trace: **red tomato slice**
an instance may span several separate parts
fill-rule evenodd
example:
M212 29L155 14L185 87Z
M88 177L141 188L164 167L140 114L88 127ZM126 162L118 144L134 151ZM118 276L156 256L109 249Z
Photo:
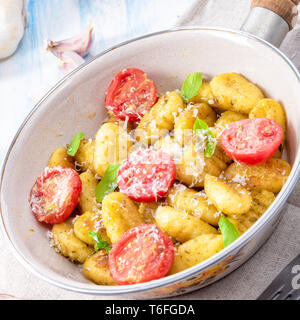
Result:
M117 242L113 244L112 249L109 254L109 267L112 278L119 284L132 284L150 281L164 277L169 271L172 265L174 257L174 246L170 238L163 233L155 224L146 224L138 226L127 231Z
M128 159L124 161L119 170L117 180L120 191L135 201L146 202L158 201L157 200L164 197L174 182L176 172L175 163L172 157L168 154L163 152L148 149L146 150L139 150L134 152L129 155Z
M41 176L39 176L31 190L29 202L32 211L38 221L53 224L57 224L65 220L70 215L77 205L81 193L82 185L78 174L73 168L66 168L59 166L57 166L52 168L46 167Z
M283 138L283 130L276 122L267 118L255 118L251 119L247 119L238 121L232 123L223 131L221 141L223 149L230 158L240 163L251 165L259 164L265 162L272 157L280 145Z
M157 90L153 81L148 79L146 73L136 68L128 68L120 72L115 76L110 85L106 94L105 103L107 109L113 112L115 116L124 121L128 119L129 122L134 122L139 121L144 115L157 101Z

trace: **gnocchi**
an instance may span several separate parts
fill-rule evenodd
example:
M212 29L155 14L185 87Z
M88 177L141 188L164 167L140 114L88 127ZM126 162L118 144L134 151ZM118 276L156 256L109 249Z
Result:
M196 95L192 99L191 97L190 102L197 103L208 103L209 105L213 105L214 103L214 97L211 90L210 83L207 81L203 80L202 84L199 90Z
M251 207L249 211L245 213L240 215L230 216L228 219L235 227L240 234L242 234L248 230L261 216L268 208L275 199L275 194L266 190L256 191L256 190L251 192L252 198L252 202Z
M155 217L156 224L164 231L170 236L180 242L184 242L192 239L202 234L213 233L217 233L216 229L200 219L185 212L168 206L162 206L157 209Z
M214 76L211 81L205 80L198 74L192 79L200 79L199 86L193 90L185 89L185 82L181 89L158 94L154 83L141 69L129 68L123 70L115 76L106 94L105 105L108 110L108 118L100 126L94 137L82 139L75 148L74 156L69 155L66 148L57 148L51 155L46 168L33 187L30 196L30 205L33 213L39 221L51 215L53 225L51 233L52 244L59 253L75 262L83 264L82 271L86 278L100 285L134 284L153 280L185 270L206 260L222 250L227 243L226 232L232 231L223 229L224 223L232 223L235 237L244 233L266 212L287 180L291 170L289 163L281 158L287 129L287 120L283 105L270 98L266 98L260 88L238 73L226 73ZM278 132L276 144L273 149L263 144L261 159L255 145L252 159L247 152L245 140L260 141L260 133L271 134L272 130L265 132L256 132L260 118ZM235 139L243 123L254 129L239 140ZM240 159L235 158L236 149L242 150ZM223 143L226 135L228 144ZM228 151L233 146L234 151Z
M102 217L100 212L85 212L85 213L77 217L76 221L74 223L74 232L76 237L89 245L93 245L95 244L95 240L90 237L89 232L93 231L98 233L104 241L109 241L106 231L103 224Z
M212 127L216 120L216 112L210 107L205 103L198 104L189 104L179 115L175 120L174 125L174 138L181 146L188 145L192 142L193 134L193 129L194 123L197 117L204 120L208 125Z
M96 198L96 189L98 182L98 181L92 173L88 171L87 171L80 174L80 178L82 185L82 189L81 194L78 205L81 210L82 213L87 212L94 212L99 210L99 203L97 203Z
M67 149L65 148L58 148L52 153L48 162L48 167L53 167L58 166L74 168L74 163L72 157L67 154Z
M255 106L260 100L264 98L262 91L254 84L246 79L241 75L237 73L226 73L224 74L218 75L213 78L210 83L211 90L217 105L224 109L243 113L248 114Z
M93 166L93 162L95 147L95 141L92 139L83 139L80 143L79 147L74 157L75 162L76 160L76 165L79 166L79 167L81 171L85 171L90 170L92 173L94 170Z
M177 209L183 210L192 215L197 217L206 222L214 226L218 226L219 214L218 210L211 203L204 192L197 192L196 190L188 188L182 184L177 184L172 187L169 192L167 197L167 201L169 205Z
M115 281L111 278L108 262L108 256L105 252L101 250L96 253L87 259L83 265L83 273L86 277L87 278L100 285L116 285Z
M52 241L55 248L63 255L69 258L74 261L76 261L80 263L84 263L88 257L92 255L94 249L90 247L85 243L79 239L75 236L72 222L72 218L70 218L65 221L59 224L54 225L52 229Z
M195 238L185 242L178 246L174 257L174 261L171 269L169 274L173 274L182 271L199 263L207 259L217 253L223 249L223 244L222 235L216 234L202 234Z
M168 132L174 128L174 121L177 116L184 108L184 103L179 93L172 91L160 97L158 101L145 115L141 120L137 127L136 132L136 136L137 140L145 143L152 144L162 136L166 135Z
M249 118L256 118L265 117L275 121L281 126L284 131L286 131L286 119L285 112L281 104L274 100L265 98L266 99L259 100L256 105L252 109L249 114Z
M131 199L124 194L119 192L115 192L108 195L103 199L102 206L102 211L103 223L106 229L108 237L112 243L116 242L126 231L134 227L144 223L141 215L137 207Z
M185 183L188 187L204 187L204 178L206 174L210 174L216 176L220 176L221 172L225 170L227 166L222 156L218 150L215 153L211 158L207 158L202 154L197 151L198 148L196 144L193 143L184 148L182 156L179 162L176 167L176 173L177 179L181 182Z
M248 188L253 189L260 190L264 189L274 193L278 193L281 189L286 181L290 173L291 169L290 165L284 160L275 158L273 158L260 165L249 166L241 164L233 163L225 170L225 176L227 180L242 181Z
M230 183L224 181L217 177L212 176L207 174L205 177L204 188L206 194L209 199L215 206L219 211L223 212L228 215L237 215L242 214L250 210L252 199L250 192L245 188L238 184Z
M128 135L126 131L120 126L114 123L106 123L101 126L96 135L95 140L95 148L93 162L93 166L96 173L102 178L106 169L110 163L120 162L127 158L129 150L133 144Z

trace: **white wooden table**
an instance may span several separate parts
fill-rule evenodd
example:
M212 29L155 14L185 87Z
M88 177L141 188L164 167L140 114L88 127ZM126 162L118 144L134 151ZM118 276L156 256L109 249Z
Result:
M3 158L8 147L16 131L28 113L39 99L59 80L64 76L58 67L57 59L45 49L45 39L58 40L75 35L89 24L94 24L94 40L87 60L96 54L118 43L147 33L169 28L175 25L181 15L195 0L176 1L176 6L173 0L43 0L28 0L27 20L28 21L24 37L16 53L8 59L0 61L0 83L1 109L0 126L1 130L0 145L0 163Z
M213 25L235 29L239 28L248 12L251 0L111 0L28 0L28 22L24 37L17 52L10 58L0 62L0 108L1 112L0 123L0 164L3 160L7 149L19 126L38 100L59 80L63 77L63 73L59 70L56 58L45 50L45 39L58 40L72 36L90 24L94 24L94 38L88 58L122 41L148 33L181 25ZM180 297L186 299L253 299L264 289L275 276L299 252L299 231L296 235L294 231L300 229L300 221L299 210L295 205L299 206L299 197L292 197L280 226L267 243L249 262L221 281L197 292ZM109 297L98 297L70 292L55 287L35 277L26 270L8 250L0 235L0 291L28 299L105 299ZM299 26L288 36L282 48L300 68L300 31ZM290 235L288 240L286 234Z

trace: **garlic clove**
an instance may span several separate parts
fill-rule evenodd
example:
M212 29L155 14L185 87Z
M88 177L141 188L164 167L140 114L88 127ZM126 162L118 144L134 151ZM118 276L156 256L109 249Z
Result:
M89 26L82 32L78 35L71 38L55 42L54 42L50 40L47 41L47 49L56 55L59 52L70 52L72 51L83 57L87 54L92 41L92 35L93 27Z
M75 52L71 51L67 51L57 52L57 50L54 54L59 58L59 64L60 68L65 72L63 73L68 73L70 72L83 63L84 63L84 59L78 54Z

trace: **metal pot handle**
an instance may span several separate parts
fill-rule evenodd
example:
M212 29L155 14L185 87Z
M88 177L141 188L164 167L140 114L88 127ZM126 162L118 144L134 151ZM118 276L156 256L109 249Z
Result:
M277 47L279 47L288 32L296 25L298 14L297 5L299 4L300 0L253 0L251 7L252 8L241 28L241 30L257 36L267 41Z

